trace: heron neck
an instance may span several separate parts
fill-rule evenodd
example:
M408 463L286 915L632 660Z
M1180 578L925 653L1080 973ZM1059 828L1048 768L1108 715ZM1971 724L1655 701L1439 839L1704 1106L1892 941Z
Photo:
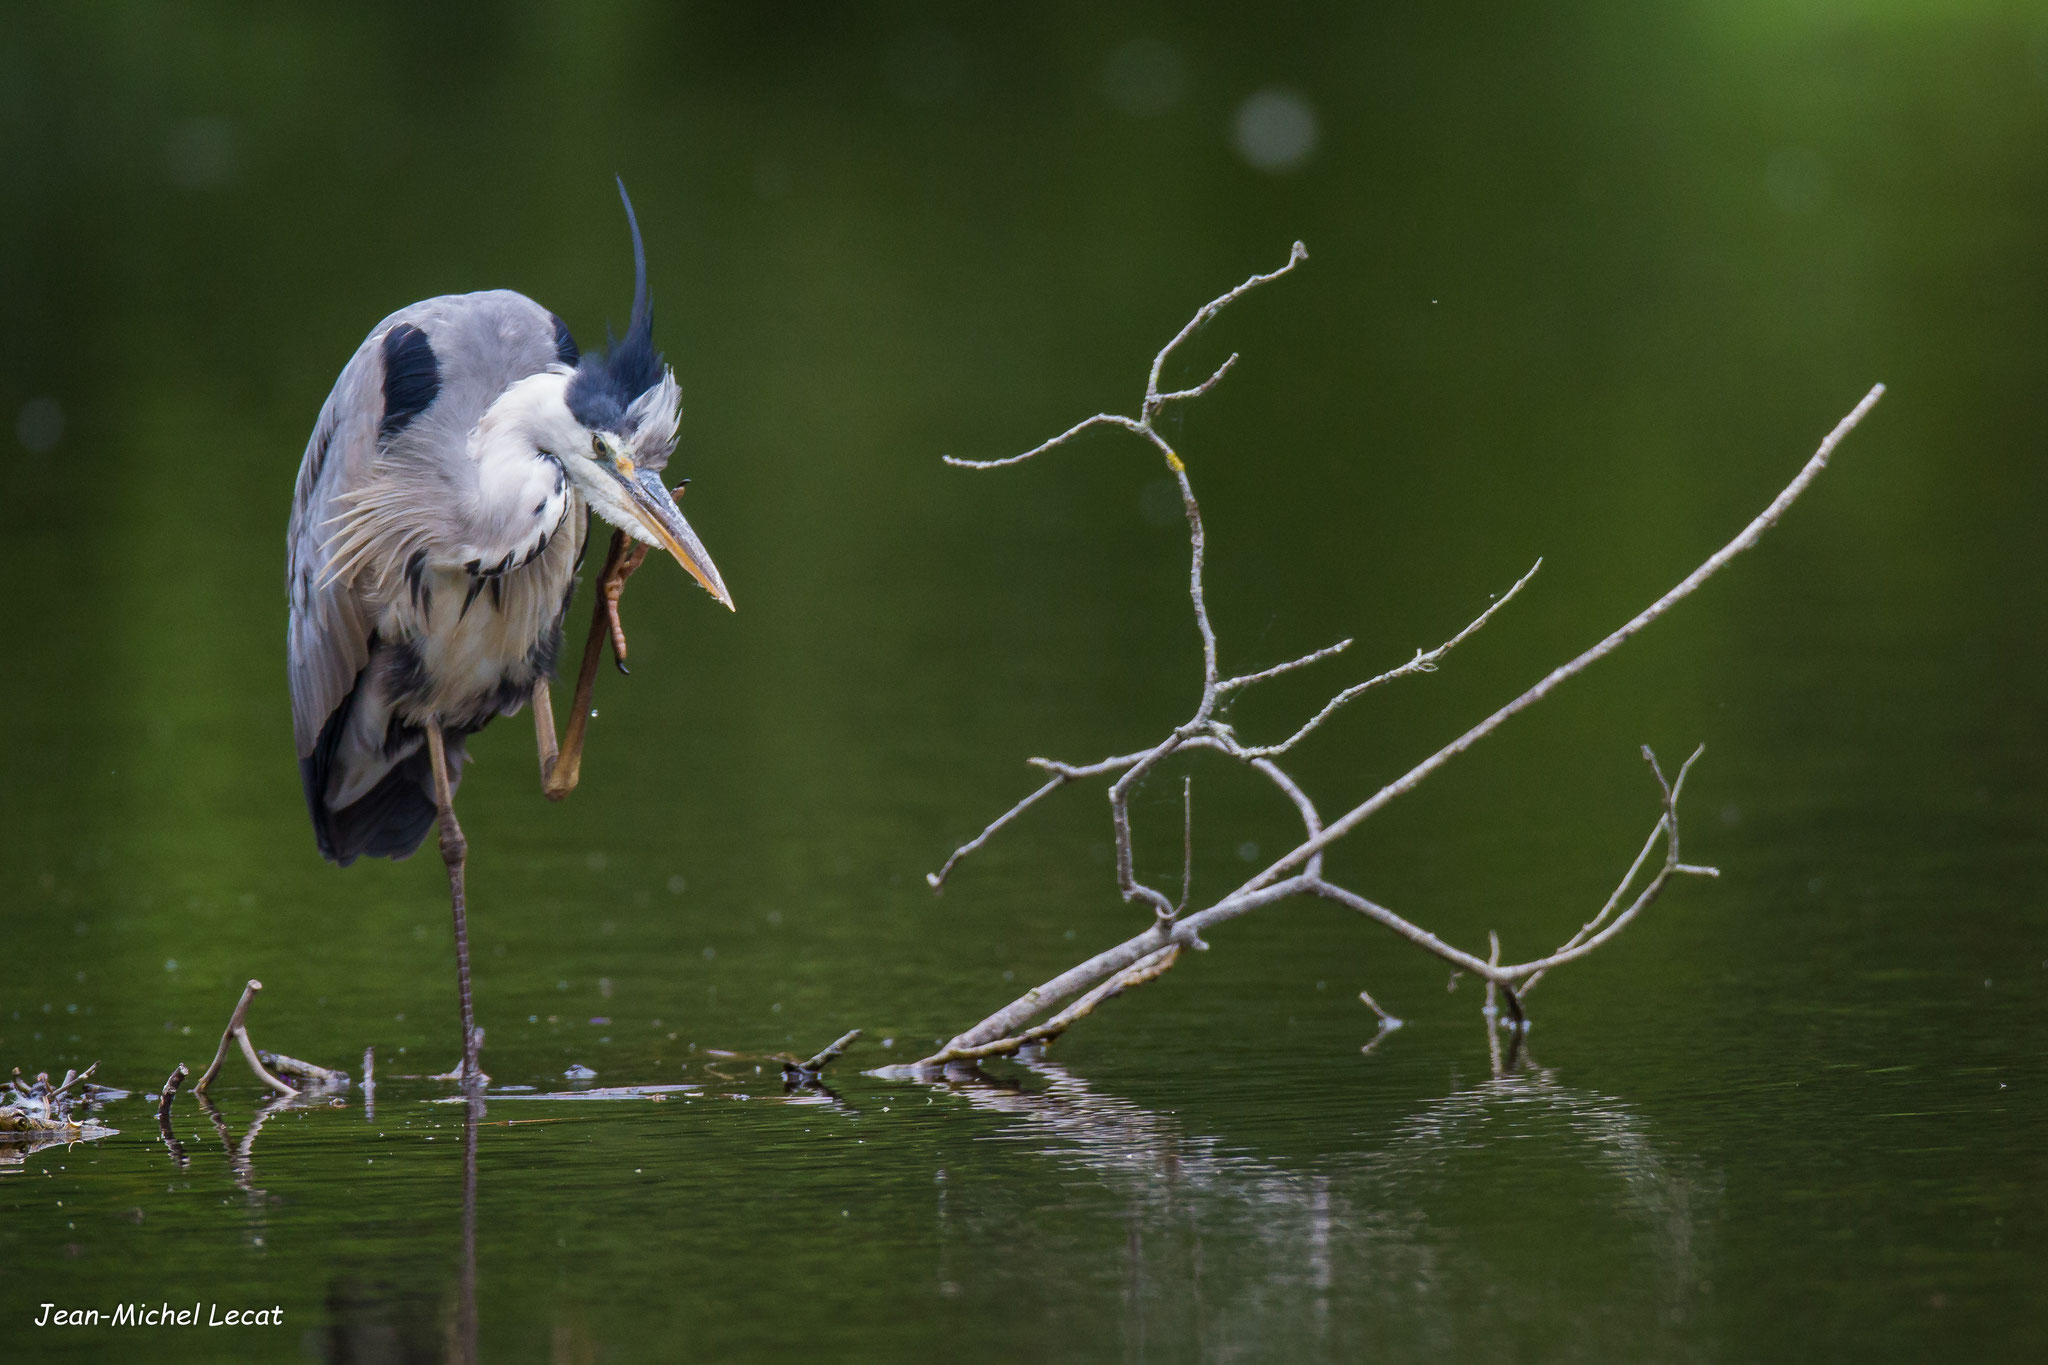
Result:
M521 386L515 386L488 411L473 433L469 453L475 469L475 484L464 541L484 567L521 562L539 552L568 514L573 495L562 463L550 451L550 434L535 423L517 399Z

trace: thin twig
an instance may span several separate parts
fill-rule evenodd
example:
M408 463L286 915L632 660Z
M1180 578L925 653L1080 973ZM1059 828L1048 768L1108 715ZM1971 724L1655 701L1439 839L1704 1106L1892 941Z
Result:
M1675 782L1666 787L1666 818L1662 818L1654 825L1641 850L1614 891L1593 918L1588 921L1557 951L1562 952L1577 948L1601 928L1613 913L1660 840L1665 839L1668 819L1672 817L1686 778L1693 764L1705 750L1702 744L1686 759ZM1667 864L1673 870L1695 875L1718 876L1717 870L1678 864L1673 857L1667 856ZM1520 989L1524 999L1537 986L1547 969L1540 968L1530 974ZM1654 757L1646 747L1644 751L1662 787L1662 774L1656 768Z
M935 891L941 890L946 880L959 862L986 844L994 834L1023 814L1031 805L1065 785L1070 779L1062 774L1055 776L988 825L973 839L955 849L938 871L926 875L927 884Z
M953 467L982 470L1000 468L1022 463L1065 444L1084 432L1099 426L1114 426L1133 431L1142 431L1142 425L1134 419L1105 413L1087 418L1038 446L1017 455L987 460L974 460L948 455L941 456L943 462Z
M1129 798L1133 789L1151 769L1168 757L1178 746L1180 737L1176 735L1156 748L1122 774L1110 787L1109 798L1111 807L1117 881L1123 900L1143 899L1153 910L1156 917L1169 922L1175 914L1175 906L1164 894L1137 880L1134 868L1134 854L1129 813Z
M1373 998L1368 991L1361 989L1359 993L1359 999L1374 1012L1378 1019L1380 1030L1390 1030L1402 1027L1404 1021L1392 1015Z
M852 1028L826 1047L801 1064L803 1070L815 1074L840 1057L850 1045L862 1036L862 1030Z
M74 1071L68 1068L63 1082L56 1087L50 1097L53 1101L70 1090L72 1086L87 1083L97 1070L100 1061L96 1060L81 1071Z
M1298 241L1293 244L1287 262L1271 272L1253 275L1240 284L1205 304L1155 357L1147 381L1144 417L1148 423L1166 402L1207 392L1233 364L1237 358L1234 354L1207 380L1195 389L1162 395L1158 388L1162 369L1173 351L1227 306L1257 287L1286 275L1309 257L1305 245Z
M1623 877L1597 913L1580 928L1562 947L1568 950L1583 942L1606 923L1664 835L1664 820L1660 817L1649 833L1643 846ZM1524 995L1534 989L1544 974L1539 970L1524 984Z
M1183 812L1184 816L1183 869L1181 894L1174 908L1175 915L1185 910L1191 898L1193 850L1192 819L1192 775L1185 775L1183 781Z
M1677 804L1685 775L1704 747L1687 759L1677 783L1659 786L1665 803L1652 835L1666 842L1667 861L1627 909L1591 935L1583 930L1562 948L1539 959L1511 965L1481 960L1448 944L1402 916L1346 888L1320 880L1310 888L1313 893L1364 914L1453 966L1513 992L1510 1009L1520 1018L1520 996L1526 994L1530 982L1552 968L1584 956L1606 943L1659 897L1672 875L1718 876L1716 870L1684 864L1677 858Z
M1338 710L1368 690L1407 676L1434 671L1442 657L1488 623L1492 616L1517 595L1542 566L1540 557L1525 574L1452 638L1426 652L1419 650L1408 663L1346 688L1330 699L1319 712L1284 741L1270 746L1247 746L1246 752L1273 758L1285 753L1319 727ZM1269 669L1267 675L1255 675L1253 681L1276 672Z
M1217 687L1218 694L1225 694L1275 678L1342 653L1351 647L1354 641L1348 638L1294 659L1248 675L1241 675L1220 681Z
M1486 1027L1491 1073L1497 1077L1504 1073L1500 1040L1498 1036L1496 996L1497 984L1493 971L1487 974L1481 1015ZM1497 932L1488 930L1490 952L1487 962L1488 967L1497 971L1499 962L1500 946Z

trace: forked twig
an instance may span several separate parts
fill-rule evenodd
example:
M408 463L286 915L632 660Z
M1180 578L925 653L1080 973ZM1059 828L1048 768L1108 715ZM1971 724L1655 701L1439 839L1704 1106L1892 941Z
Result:
M250 979L231 1015L212 1062L193 1085L194 1093L203 1094L222 1068L230 1042L238 1043L247 1063L259 1080L282 1095L295 1096L300 1092L273 1074L265 1067L248 1035L244 1019L254 996L263 989L261 981Z

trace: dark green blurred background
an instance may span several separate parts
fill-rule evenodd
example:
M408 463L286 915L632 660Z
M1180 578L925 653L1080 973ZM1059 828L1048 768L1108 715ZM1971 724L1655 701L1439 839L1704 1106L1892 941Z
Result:
M631 273L612 175L631 186L648 239L659 339L684 383L689 510L742 606L729 618L671 566L651 563L626 600L635 674L602 676L583 789L561 808L540 800L523 718L481 735L463 795L486 1060L500 1083L705 1083L669 1106L492 1102L479 1141L476 1304L484 1359L2012 1359L2048 1350L2040 994L2048 980L2043 518L2048 509L2048 16L2038 4L1958 3L1255 7L350 6L332 13L143 5L11 9L0 26L0 574L11 608L0 656L9 779L0 785L0 1068L83 1066L136 1090L204 1060L244 978L261 977L257 1041L331 1064L437 1071L456 1053L444 877L434 856L338 871L317 859L298 792L283 671L282 529L305 435L335 373L379 317L424 295L506 285L541 299L591 344L625 317ZM1492 1082L1474 994L1366 924L1294 904L1227 926L1205 954L1085 1025L1013 1089L927 1090L865 1078L1136 924L1114 893L1100 792L1067 793L964 868L940 901L921 876L1033 782L1026 754L1083 760L1146 742L1189 713L1198 681L1182 536L1142 449L1104 434L1022 469L969 475L937 456L1012 454L1101 409L1133 410L1150 356L1207 297L1281 260L1298 237L1313 257L1200 336L1175 381L1243 352L1228 382L1172 420L1206 507L1225 668L1249 670L1350 634L1356 651L1239 706L1241 732L1277 738L1332 689L1441 640L1542 554L1525 598L1442 668L1346 712L1295 767L1328 811L1354 802L1651 600L1755 514L1872 381L1891 394L1779 532L1657 628L1348 842L1338 872L1467 946L1497 927L1514 957L1560 942L1598 903L1656 814L1636 749L1709 747L1689 789L1688 856L1720 866L1537 997L1536 1068ZM461 1120L396 1081L377 1104L272 1118L239 1184L202 1118L179 1102L191 1166L175 1166L140 1099L107 1110L122 1135L0 1174L0 1333L48 1357L435 1359L461 1346ZM1238 773L1196 762L1197 892L1220 893L1288 843L1286 814ZM39 1303L282 1302L282 1330L33 1330ZM704 1052L810 1050L853 1025L870 1034L838 1077L846 1107L782 1103L772 1075ZM1180 784L1170 775L1141 796L1141 861L1172 880ZM1377 1050L1362 987L1410 1022ZM239 1129L257 1093L232 1071L225 1108Z

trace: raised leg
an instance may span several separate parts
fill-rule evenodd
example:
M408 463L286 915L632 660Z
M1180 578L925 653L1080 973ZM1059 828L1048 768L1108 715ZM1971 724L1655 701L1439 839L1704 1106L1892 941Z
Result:
M544 794L548 791L549 780L558 765L559 750L552 705L550 683L544 676L535 683L531 698L531 706L535 724L538 759Z
M608 560L607 572L600 577L598 601L607 619L614 651L615 665L622 674L630 673L626 666L627 644L618 608L626 582L643 563L651 548L640 541L625 541L623 550L612 563ZM623 533L615 533L617 538L623 539Z
M440 848L449 874L463 1040L463 1060L456 1078L466 1085L477 1085L489 1080L481 1071L479 1062L480 1034L474 1019L465 908L466 842L452 806L452 790L443 735L437 726L428 726L425 732L434 780L434 793L438 816Z
M604 638L610 636L618 668L625 673L626 642L617 607L627 580L646 558L648 547L630 539L623 531L615 531L598 581L591 625L580 665L565 736L558 749L549 686L545 678L536 684L533 695L537 743L544 794L551 800L560 801L575 789L580 777L580 760Z

